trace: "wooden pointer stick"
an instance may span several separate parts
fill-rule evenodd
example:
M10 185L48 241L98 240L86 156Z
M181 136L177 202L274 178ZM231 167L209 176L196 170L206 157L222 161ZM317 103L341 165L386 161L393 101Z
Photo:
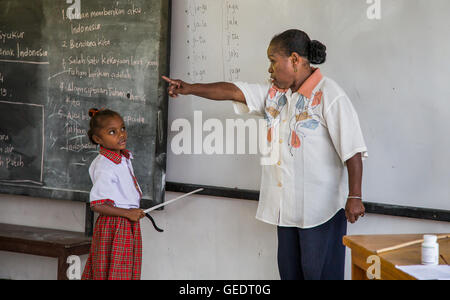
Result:
M422 239L418 239L420 240L416 240L408 242L393 246L385 248L378 250L375 251L376 254L379 254L390 251L395 250L409 246L421 243L423 243L424 240ZM443 239L450 238L450 235L438 235L437 238L438 240Z
M195 193L199 192L203 190L203 188L201 188L196 190L178 197L167 202L162 203L144 211L145 215L146 214L161 207L165 206L179 200L188 196Z

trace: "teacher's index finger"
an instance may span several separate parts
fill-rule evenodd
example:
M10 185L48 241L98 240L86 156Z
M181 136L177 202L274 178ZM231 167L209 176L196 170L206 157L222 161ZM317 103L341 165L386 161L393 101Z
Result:
M177 84L175 81L165 76L162 76L162 78L166 81L171 84Z

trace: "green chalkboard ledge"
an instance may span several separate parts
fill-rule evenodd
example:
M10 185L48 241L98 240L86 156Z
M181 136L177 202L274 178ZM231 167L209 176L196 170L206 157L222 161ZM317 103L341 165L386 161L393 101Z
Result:
M450 222L450 211L434 209L413 207L384 204L378 203L364 202L366 213L403 217L446 222ZM222 197L228 198L249 200L258 201L259 197L259 193L258 191L227 188L211 186L204 186L192 184L170 182L166 182L166 191L174 192L187 193L199 188L205 189L197 194L204 195Z

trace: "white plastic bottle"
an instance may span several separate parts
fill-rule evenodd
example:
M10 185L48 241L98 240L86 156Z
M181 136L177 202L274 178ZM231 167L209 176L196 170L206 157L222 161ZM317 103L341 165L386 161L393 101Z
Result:
M439 245L437 242L437 236L435 235L424 235L424 241L422 244L422 264L425 265L438 265L439 263Z

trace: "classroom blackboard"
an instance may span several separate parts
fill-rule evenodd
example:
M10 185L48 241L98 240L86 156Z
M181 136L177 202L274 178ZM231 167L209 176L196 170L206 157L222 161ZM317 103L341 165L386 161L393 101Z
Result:
M142 206L147 207L163 201L165 181L167 109L167 98L161 76L168 73L170 9L170 0L119 0L115 1L59 0L36 0L32 1L2 0L0 4L0 193L6 193L81 201L87 201L91 184L88 171L90 163L98 154L98 148L89 142L86 134L89 126L88 108L107 108L120 112L128 129L128 147L134 156L134 169L144 194Z
M450 5L449 0L341 0L337 1L325 0L173 0L171 77L191 82L242 81L252 83L267 83L269 63L267 56L267 48L273 36L291 28L301 29L327 46L327 62L319 67L324 75L336 81L348 95L358 113L370 156L364 163L363 190L364 200L373 203L450 211L450 164L448 131L450 127L450 89L447 82L450 77L450 24L448 16ZM218 187L229 189L259 191L261 174L260 153L250 153L250 131L227 130L226 123L238 119L246 122L256 118L252 116L236 116L230 102L214 102L191 96L181 96L169 101L169 119L167 181L176 183ZM223 153L208 153L203 146L212 133L222 137ZM189 153L181 153L171 150L177 147L182 129L190 131L192 138ZM239 154L238 143L245 139L244 150ZM227 155L227 148L232 142L234 149ZM223 128L208 126L216 123L217 119ZM246 138L237 138L240 133ZM180 125L191 124L190 128Z

